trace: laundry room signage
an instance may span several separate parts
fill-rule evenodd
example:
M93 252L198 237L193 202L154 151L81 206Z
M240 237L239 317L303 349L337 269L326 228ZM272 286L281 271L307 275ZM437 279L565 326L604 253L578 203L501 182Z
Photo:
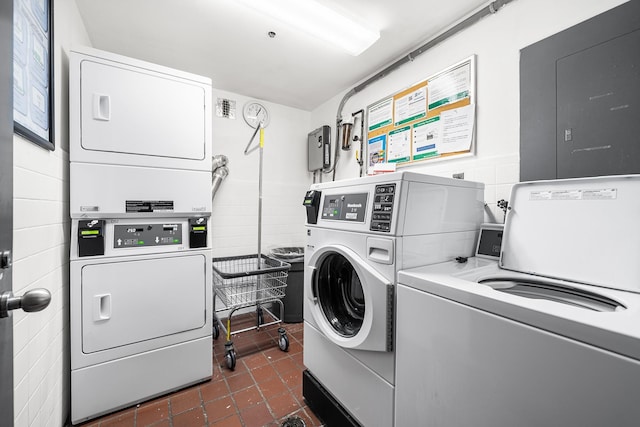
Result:
M13 109L14 131L23 137L49 150L54 150L53 111L53 90L52 25L51 0L28 1L24 0L13 0L14 6L13 80Z
M367 148L368 168L380 163L394 163L400 166L422 161L472 153L474 148L475 98L475 56L471 56L439 73L395 94L386 97L372 104L367 107Z
M613 200L617 198L617 189L613 188L608 188L604 189L578 190L561 190L539 191L532 191L530 194L530 200L608 200Z

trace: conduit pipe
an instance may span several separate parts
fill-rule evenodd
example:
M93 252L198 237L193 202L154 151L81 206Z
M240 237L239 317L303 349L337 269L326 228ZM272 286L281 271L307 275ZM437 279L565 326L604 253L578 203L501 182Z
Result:
M221 155L215 155L212 159L212 201L223 180L228 176L229 172L228 168L225 166L228 162L227 156Z
M494 1L461 20L413 51L386 67L382 70L353 88L344 95L339 105L336 117L336 130L334 163L331 169L325 172L333 174L332 180L335 180L335 171L339 154L339 132L342 119L342 111L347 101L354 95L360 92L373 83L388 75L407 62L411 62L417 57L423 53L461 31L471 26L483 18L496 13L504 6L515 0L496 0ZM365 135L362 135L363 140Z
M218 167L225 166L228 162L228 157L224 155L216 155L212 157L212 170L215 171Z
M212 175L212 201L215 195L219 188L223 180L228 176L229 172L228 168L225 166L221 166L214 171Z

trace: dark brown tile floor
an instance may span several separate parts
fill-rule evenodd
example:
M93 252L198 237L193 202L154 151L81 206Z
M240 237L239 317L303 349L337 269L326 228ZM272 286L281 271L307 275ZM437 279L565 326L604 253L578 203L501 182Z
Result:
M145 426L162 427L278 427L289 417L296 416L304 420L307 426L314 427L323 425L306 405L302 397L303 345L303 323L288 324L282 323L236 334L232 338L237 354L235 371L228 370L224 357L224 345L226 338L222 332L213 345L213 378L209 381L198 384L124 410L84 423L81 427L141 427ZM254 323L255 313L232 317L232 332ZM279 349L277 342L279 336L277 330L281 326L286 329L290 347L286 353Z

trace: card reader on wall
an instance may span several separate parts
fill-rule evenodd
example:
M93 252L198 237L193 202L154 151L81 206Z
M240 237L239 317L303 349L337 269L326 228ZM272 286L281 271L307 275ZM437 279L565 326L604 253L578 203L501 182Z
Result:
M329 168L331 164L331 149L330 142L331 128L327 125L323 125L323 126L313 131L308 134L308 171L312 172L323 169Z

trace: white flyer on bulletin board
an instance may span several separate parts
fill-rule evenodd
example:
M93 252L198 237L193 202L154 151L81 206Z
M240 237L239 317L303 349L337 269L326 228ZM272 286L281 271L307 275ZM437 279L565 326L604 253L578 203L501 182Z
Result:
M449 110L443 111L440 115L442 134L442 138L437 148L439 153L448 153L469 150L471 146L474 126L474 115L475 104L471 104L466 106Z
M388 98L368 108L368 130L371 131L391 124L393 115L393 98Z

